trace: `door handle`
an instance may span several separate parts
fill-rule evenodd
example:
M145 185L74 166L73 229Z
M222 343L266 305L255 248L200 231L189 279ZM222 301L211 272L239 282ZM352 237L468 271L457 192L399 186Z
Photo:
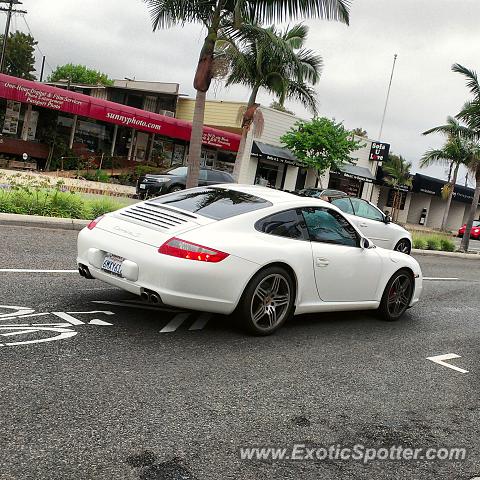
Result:
M316 258L316 265L319 267L325 267L329 265L329 260L325 258Z
M362 227L368 227L368 224L366 223L360 223L359 226Z

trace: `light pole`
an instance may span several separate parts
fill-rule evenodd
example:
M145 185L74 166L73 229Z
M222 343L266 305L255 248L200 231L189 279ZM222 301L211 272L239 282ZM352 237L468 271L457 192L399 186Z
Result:
M383 113L382 118L379 135L378 136L378 141L381 141L383 130L386 114L389 100L392 83L396 64L396 62L398 55L396 54L395 53L394 57L392 69L389 83L387 93L384 109Z
M388 87L387 92L381 123L380 129L378 137L378 141L380 142L382 138L384 124L386 116L391 89L397 59L398 55L394 54L393 64ZM374 173L375 181L377 176L379 165L377 161ZM374 188L374 184L372 184L370 196L370 202L372 201Z

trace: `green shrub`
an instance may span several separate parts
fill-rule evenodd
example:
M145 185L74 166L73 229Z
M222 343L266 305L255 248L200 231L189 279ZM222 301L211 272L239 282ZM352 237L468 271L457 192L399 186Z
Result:
M41 189L35 189L27 187L4 189L0 189L0 212L18 214L80 219L90 219L95 218L109 212L122 208L124 204L109 198L89 199L85 199L80 195L70 192L63 192L58 185L57 188Z
M440 239L440 247L442 251L446 251L451 252L455 251L455 243L450 240L446 239L442 239L441 241Z
M88 218L93 219L105 214L119 209L126 205L119 203L119 202L109 198L99 198L101 199L86 200L86 211L88 214Z
M414 238L413 243L413 248L422 250L426 249L427 245L427 242L422 238Z
M430 237L426 239L427 243L427 249L430 250L440 250L440 241L438 238L434 237Z
M88 172L83 175L83 179L84 178L89 181L93 181L105 183L110 183L110 179L111 177L103 170L96 170L94 173Z

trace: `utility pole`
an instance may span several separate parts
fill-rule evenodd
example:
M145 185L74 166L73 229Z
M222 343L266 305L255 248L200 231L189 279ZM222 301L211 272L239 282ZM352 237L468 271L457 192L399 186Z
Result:
M0 12L1 11L7 12L7 17L5 30L2 48L0 60L0 73L3 73L4 71L6 56L6 50L10 27L11 19L13 13L19 13L26 14L26 11L18 10L13 10L13 5L20 5L23 3L18 0L0 0L0 3L8 3L8 8L0 8Z

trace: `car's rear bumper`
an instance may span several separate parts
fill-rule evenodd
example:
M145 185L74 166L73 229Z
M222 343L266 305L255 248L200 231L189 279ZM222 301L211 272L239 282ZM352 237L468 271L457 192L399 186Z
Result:
M99 229L90 230L84 229L78 236L78 263L87 266L92 276L104 282L140 296L145 289L158 293L163 303L175 307L224 314L229 314L233 312L247 283L259 268L256 264L234 256L230 256L220 263L210 263L180 259L158 253L158 248ZM130 274L121 277L105 272L101 267L107 252L128 260Z

